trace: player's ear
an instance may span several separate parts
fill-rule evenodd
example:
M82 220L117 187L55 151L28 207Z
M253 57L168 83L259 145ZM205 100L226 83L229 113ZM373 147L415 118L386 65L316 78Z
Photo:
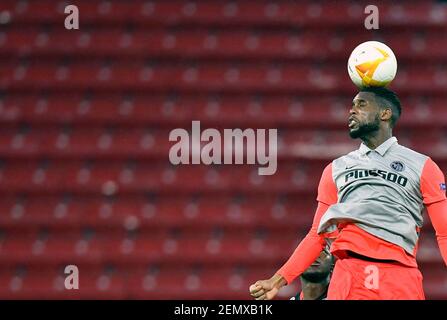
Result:
M384 121L387 121L391 119L392 117L392 109L390 108L385 108L380 111L380 119Z

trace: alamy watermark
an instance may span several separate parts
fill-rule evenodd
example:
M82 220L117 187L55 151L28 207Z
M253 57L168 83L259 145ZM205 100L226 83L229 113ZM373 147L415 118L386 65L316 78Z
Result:
M365 267L364 272L367 276L365 277L364 284L365 287L370 290L377 289L379 289L379 268L375 265L369 265Z
M80 29L79 28L79 10L77 6L75 5L69 5L65 7L64 12L64 13L69 15L65 18L64 25L67 30L77 29L76 30Z
M367 30L375 29L379 29L379 8L375 5L367 5L364 10L364 13L369 15L364 19L364 25ZM79 8L75 5L67 5L64 10L64 13L69 15L65 18L64 25L67 30L79 29Z
M365 7L364 13L369 15L365 18L364 25L367 30L375 29L379 29L379 10L377 6L375 5L369 5Z
M277 129L223 129L223 136L219 130L212 128L208 128L201 132L200 121L192 121L191 134L185 129L179 128L172 130L169 135L169 141L173 141L177 142L170 148L169 155L169 160L173 165L186 164L203 164L207 165L216 164L244 164L244 150L246 150L246 164L257 164L264 167L258 168L258 175L271 175L275 173L277 169ZM202 142L207 142L202 148L201 144ZM266 148L267 140L268 133L268 148Z
M72 289L78 290L79 288L79 270L77 266L75 265L67 265L64 270L64 273L67 275L64 282L65 289L70 290L74 290Z

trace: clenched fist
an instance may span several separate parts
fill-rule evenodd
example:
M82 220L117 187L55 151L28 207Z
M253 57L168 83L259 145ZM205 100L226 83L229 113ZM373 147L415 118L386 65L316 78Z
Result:
M287 285L285 280L280 274L275 274L273 277L267 280L260 280L250 286L249 291L250 289L250 295L257 300L272 300L277 294L279 290L282 286Z

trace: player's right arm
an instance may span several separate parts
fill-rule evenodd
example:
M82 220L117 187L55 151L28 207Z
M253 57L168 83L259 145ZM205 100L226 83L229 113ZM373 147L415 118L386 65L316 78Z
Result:
M318 205L311 228L307 235L300 243L286 263L269 279L264 280L260 280L250 286L250 294L258 300L269 300L274 298L278 292L280 288L290 283L310 266L318 257L325 245L324 237L317 234L318 228L321 218L330 206L337 202L337 189L333 180L332 173L332 164L329 164L324 170L318 188L318 198L317 196Z

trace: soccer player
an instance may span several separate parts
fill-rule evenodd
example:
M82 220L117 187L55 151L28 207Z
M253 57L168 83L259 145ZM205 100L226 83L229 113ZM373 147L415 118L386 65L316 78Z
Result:
M326 246L319 256L300 276L301 284L302 291L295 296L290 299L293 300L323 300L327 298L327 293L331 275L333 269L334 263L334 258L331 254L328 247Z
M447 265L447 204L444 175L437 165L427 156L400 145L391 132L401 114L401 104L395 93L385 88L364 88L355 96L349 114L348 126L350 137L363 140L358 149L333 161L324 169L318 188L318 205L311 229L285 264L269 280L261 280L250 286L250 294L258 300L273 299L281 287L291 282L298 276L317 258L327 241L331 242L331 253L338 258L332 276L328 291L328 299L379 299L383 300L404 299L425 299L422 283L422 276L416 261L419 233L423 223L422 212L424 205L434 228L443 260Z

